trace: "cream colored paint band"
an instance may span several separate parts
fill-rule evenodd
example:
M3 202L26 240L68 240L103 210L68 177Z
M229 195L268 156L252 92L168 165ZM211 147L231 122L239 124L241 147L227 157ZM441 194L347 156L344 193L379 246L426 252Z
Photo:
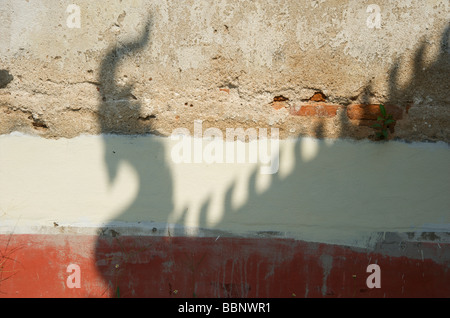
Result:
M138 234L149 233L152 228L185 235L250 235L257 234L296 238L312 241L358 245L376 232L450 231L450 151L445 143L416 143L410 144L394 141L383 143L364 141L300 139L279 141L279 168L276 174L261 174L260 163L174 163L172 150L180 141L154 136L82 136L72 139L52 140L17 134L0 136L0 231L20 233L49 233L63 226L73 232L105 226L144 227ZM213 141L204 139L203 149Z

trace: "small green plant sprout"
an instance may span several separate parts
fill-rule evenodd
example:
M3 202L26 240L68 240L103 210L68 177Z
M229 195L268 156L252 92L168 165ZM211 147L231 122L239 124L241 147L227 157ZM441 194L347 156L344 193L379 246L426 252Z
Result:
M379 105L382 116L378 116L377 121L378 122L371 126L377 130L376 135L379 141L380 140L387 140L389 135L389 129L391 124L395 123L395 120L394 120L392 115L388 114L387 114L385 106L381 104Z

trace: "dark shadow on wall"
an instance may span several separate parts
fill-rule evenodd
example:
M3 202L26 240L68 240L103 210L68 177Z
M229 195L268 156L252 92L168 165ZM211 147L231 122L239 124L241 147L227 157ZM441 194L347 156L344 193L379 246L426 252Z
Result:
M390 103L405 107L409 106L414 100L418 100L418 103L425 102L427 98L437 104L445 102L448 103L448 94L450 87L449 77L450 73L450 49L449 45L450 29L450 25L448 25L443 32L439 47L439 54L431 64L427 64L427 41L425 37L419 42L419 46L415 51L411 78L406 85L399 85L398 74L402 62L400 58L396 59L389 73L389 93L388 100Z
M414 178L414 169L406 167L404 161L385 163L389 157L383 150L374 154L374 162L362 162L363 151L360 157L353 152L335 152L335 147L320 139L317 144L317 150L312 160L302 160L304 141L297 141L294 146L294 165L288 175L282 176L278 173L271 176L269 187L261 193L256 188L259 169L254 170L246 186L247 196L245 203L236 209L233 204L233 194L236 189L236 184L231 185L225 193L223 218L214 228L220 229L223 224L244 223L250 226L256 221L248 211L262 211L258 221L266 222L274 219L271 214L279 212L298 215L306 227L314 227L326 237L331 237L334 225L351 230L352 220L359 219L366 208L374 209L380 205L379 198L392 195L392 189L400 189L406 182L420 189L424 186ZM116 139L104 136L105 159L111 186L115 182L120 165L127 162L136 172L139 179L137 196L119 217L107 224L98 241L97 266L104 279L110 286L111 296L133 297L130 282L143 272L142 266L150 264L155 256L155 262L161 262L170 258L170 271L159 263L152 268L161 268L161 271L147 273L140 290L147 290L144 296L159 297L173 297L176 291L173 287L174 272L178 271L190 277L197 273L198 282L194 277L191 285L178 293L182 297L200 296L236 297L261 296L271 283L275 284L276 276L266 281L260 291L254 286L248 286L239 276L214 282L202 282L199 276L218 271L226 271L221 267L229 261L236 267L247 266L246 260L220 249L205 256L204 250L196 252L196 244L187 245L186 249L192 249L183 260L176 259L163 240L155 240L157 246L140 245L131 251L122 251L120 247L128 242L126 236L121 237L117 230L119 221L138 222L151 221L152 208L167 212L168 219L174 209L172 175L164 160L165 146L155 138L149 145L156 151L151 156L135 147L131 141L129 147L121 145L120 149L128 150L119 152ZM124 134L153 133L151 122L143 121L140 114L141 105L133 94L131 86L118 86L116 82L120 62L146 47L149 41L151 25L148 21L139 39L110 48L102 63L100 77L100 102L99 119L103 134L114 133ZM448 92L449 59L448 38L449 28L444 32L440 55L431 65L423 67L424 44L417 50L412 80L400 88L396 78L399 62L395 63L390 72L390 90L386 105L398 105L406 113L412 99L431 96L447 107L447 101L441 98L442 92ZM199 228L208 229L208 214L212 198L207 198L199 210ZM274 251L256 245L265 261L273 266L265 269L272 270L278 265ZM338 113L342 127L342 137L348 137L347 131L354 129L345 109ZM278 238L284 236L281 231L269 228L254 232L257 238ZM388 222L396 222L398 206L388 208L379 217ZM368 196L364 207L354 205L354 200L360 193L361 187L376 195ZM371 83L368 83L362 99L364 104L374 104ZM267 273L255 263L245 270L251 275L255 274L265 277ZM324 137L324 122L319 121L315 128L315 135L319 138ZM292 226L280 217L272 227L283 228ZM328 291L319 285L318 290L310 292L310 296L324 296ZM186 208L176 222L183 226L190 210ZM108 244L118 249L120 255L105 255ZM125 111L132 120L127 121L127 126L119 124ZM404 172L405 180L394 177L400 169ZM337 213L335 224L328 222ZM143 265L136 261L140 252ZM383 183L372 180L375 174ZM193 180L192 187L203 180ZM304 180L318 180L314 185ZM138 219L143 215L148 216L148 220ZM157 238L159 229L155 228L154 234ZM159 252L167 256L162 261ZM318 241L325 238L317 235ZM405 221L409 217L405 210ZM267 292L266 297L274 296ZM436 85L430 86L430 80Z
M450 111L449 107L450 99L448 92L450 91L450 48L449 44L450 38L450 25L447 25L442 34L440 43L438 56L432 61L429 61L427 50L429 46L427 39L423 38L419 41L419 45L415 52L410 80L405 84L400 84L398 77L399 69L404 61L400 58L396 59L389 73L389 94L387 98L387 104L399 106L407 116L409 112L413 113L404 124L407 126L415 126L419 137L421 130L427 131L429 141L449 140L448 122L450 118ZM428 126L431 122L433 127Z
M123 260L110 259L108 255L102 253L104 246L117 244L121 225L125 219L136 224L147 221L141 219L142 215L151 215L153 211L157 209L168 214L173 210L172 198L172 177L164 159L164 147L159 138L145 138L145 146L140 142L143 135L154 133L152 125L153 116L142 115L142 105L138 98L133 93L133 85L126 82L127 78L120 74L120 67L125 60L132 60L134 55L146 49L150 41L153 20L150 16L146 21L138 38L124 43L116 43L109 48L104 57L100 66L99 83L99 103L98 118L103 138L104 154L104 160L109 180L110 190L118 183L117 178L121 168L127 166L133 170L137 179L137 192L133 200L120 214L117 218L104 225L99 237L95 253L98 269L105 281L110 285L112 290L116 290L118 276L123 268ZM126 135L130 137L125 145L115 136ZM116 267L120 262L122 266L120 269ZM148 153L148 149L154 149L152 153Z

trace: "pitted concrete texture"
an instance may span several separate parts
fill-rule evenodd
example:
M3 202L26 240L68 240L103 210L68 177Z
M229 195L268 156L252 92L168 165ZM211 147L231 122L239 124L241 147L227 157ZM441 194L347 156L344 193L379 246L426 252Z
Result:
M107 5L100 1L78 0L75 8L66 2L41 0L27 1L3 0L0 15L0 70L8 78L0 85L0 134L18 131L52 138L113 132L130 134L149 133L168 135L177 127L192 129L194 119L203 120L206 126L224 129L228 127L279 127L281 137L297 136L370 138L374 133L369 121L348 118L347 109L348 105L391 104L402 110L402 118L396 122L394 136L406 140L433 140L450 141L449 80L449 2L445 0L415 1L406 0L348 1L319 0L309 1L282 0L232 1L191 0L180 2L167 1L117 0L109 1ZM306 111L321 102L320 111ZM319 101L312 97L321 92Z

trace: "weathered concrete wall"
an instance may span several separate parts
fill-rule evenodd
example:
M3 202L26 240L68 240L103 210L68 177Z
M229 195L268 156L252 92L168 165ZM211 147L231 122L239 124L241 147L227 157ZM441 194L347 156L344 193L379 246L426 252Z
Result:
M299 135L366 138L373 134L370 117L352 112L354 105L387 103L396 115L395 137L408 140L449 140L449 50L448 41L449 2L444 0L416 1L298 1L288 0L266 1L216 1L192 0L183 2L130 0L102 2L83 0L73 1L80 9L80 28L70 1L28 1L2 0L0 35L0 67L14 77L0 92L0 134L16 130L48 137L72 137L84 133L117 132L132 133L153 132L168 136L176 126L192 129L193 119L203 119L206 125L217 127L279 127L282 137ZM310 100L319 91L322 98Z
M182 1L116 0L112 1L0 0L0 227L0 292L10 297L97 297L117 295L157 297L295 297L400 297L449 296L449 146L449 1L336 1L332 0ZM389 142L375 142L373 125L380 114L379 102L397 122L390 125ZM244 138L265 129L270 135L270 153L263 153L265 137L244 144L235 139L222 143L228 128L240 128ZM382 288L369 287L366 281L368 264L382 267ZM68 267L79 264L84 282L78 288L69 282ZM166 137L182 127L196 138L176 139ZM245 149L228 157L230 148Z

